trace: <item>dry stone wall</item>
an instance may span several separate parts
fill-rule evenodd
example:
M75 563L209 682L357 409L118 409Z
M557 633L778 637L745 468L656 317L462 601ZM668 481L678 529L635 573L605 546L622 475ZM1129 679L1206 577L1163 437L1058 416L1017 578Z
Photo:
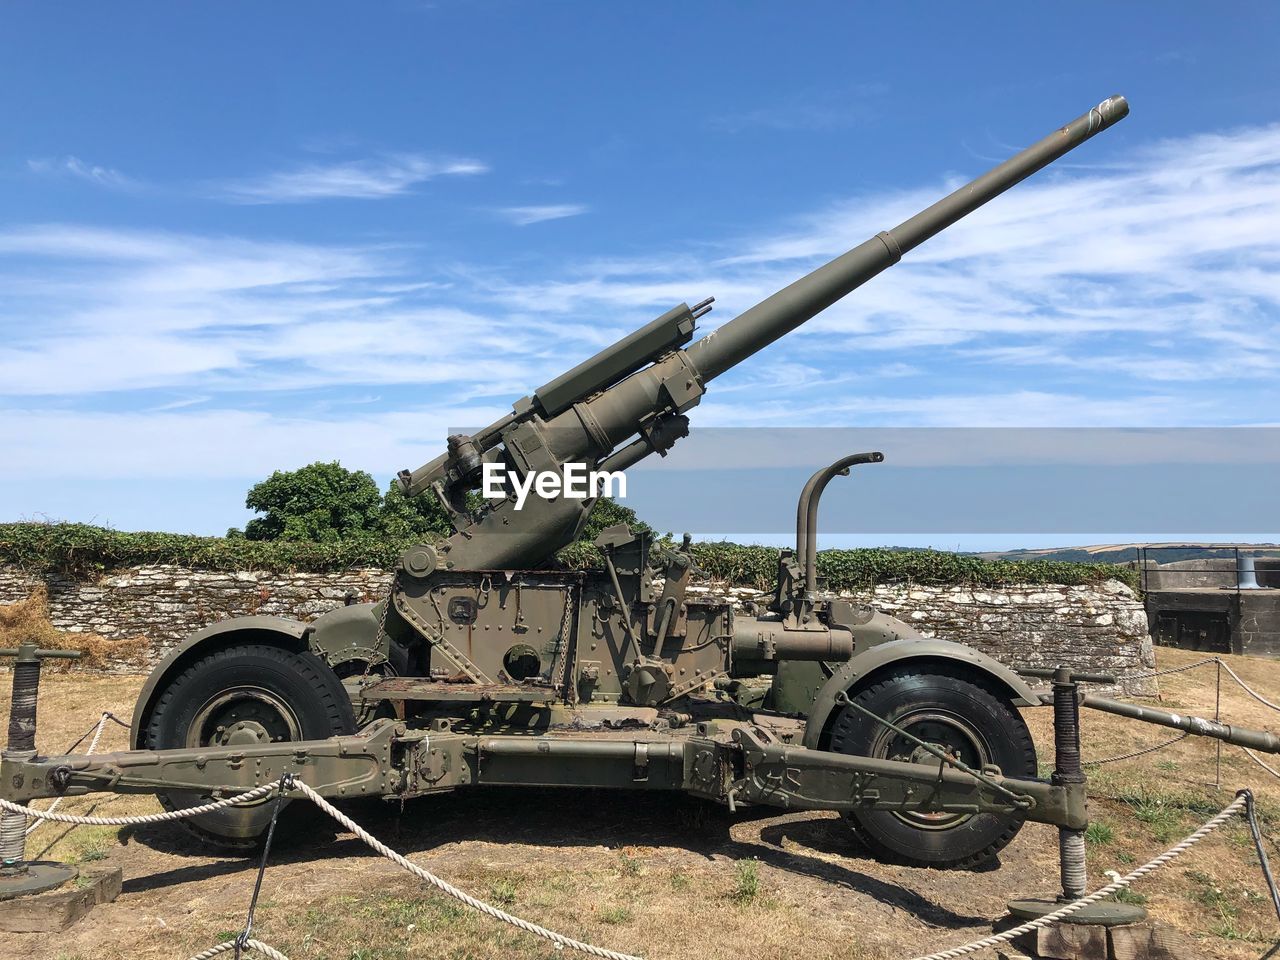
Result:
M1115 580L1091 586L1015 585L987 589L962 586L886 585L848 596L906 621L926 635L967 643L1012 666L1052 666L1063 664L1130 677L1154 669L1154 655L1142 604L1128 587ZM97 633L112 639L144 635L152 640L151 663L186 636L212 622L232 616L262 614L307 620L343 604L348 594L365 601L385 593L391 577L385 570L363 569L326 573L215 572L152 564L115 571L92 582L63 578L39 578L14 568L0 567L0 604L24 599L42 579L48 586L52 624L64 631ZM1127 692L1142 695L1156 692L1154 680L1133 678L1123 683ZM759 593L748 588L701 588L741 600Z

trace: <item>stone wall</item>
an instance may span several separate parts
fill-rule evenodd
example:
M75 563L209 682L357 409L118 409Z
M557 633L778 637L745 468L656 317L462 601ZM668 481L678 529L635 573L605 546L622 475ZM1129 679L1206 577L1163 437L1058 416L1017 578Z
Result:
M1128 587L1114 580L1095 586L1016 585L987 590L956 586L884 585L851 597L907 621L924 634L967 643L1014 667L1068 665L1125 676L1154 669L1154 657L1143 606ZM52 623L64 631L97 633L109 638L144 635L152 639L152 663L189 633L225 617L257 613L308 620L343 603L349 593L364 601L384 593L391 577L385 570L361 569L332 573L211 572L155 564L117 571L90 583L58 577L47 579ZM0 567L0 604L22 600L41 579L12 568ZM1123 684L1130 694L1154 694L1154 680L1136 679ZM759 591L705 587L740 599Z
M0 604L24 599L35 585L43 581L48 588L51 623L58 629L70 632L93 632L108 638L149 637L154 647L148 662L156 662L174 645L193 632L213 622L235 616L258 614L308 620L343 604L349 593L361 600L372 600L385 593L390 582L390 572L374 569L359 569L330 573L217 572L166 565L147 565L114 571L93 582L60 577L38 578L15 568L0 566Z

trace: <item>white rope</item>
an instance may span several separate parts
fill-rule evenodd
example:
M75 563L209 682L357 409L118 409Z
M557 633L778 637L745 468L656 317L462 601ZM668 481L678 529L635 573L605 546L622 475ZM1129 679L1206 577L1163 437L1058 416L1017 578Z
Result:
M1090 894L1042 917L998 934L978 940L962 946L916 958L914 960L950 960L1004 943L1031 931L1047 926L1113 894L1126 887L1136 880L1172 861L1245 808L1248 801L1246 795L1242 794L1192 834L1154 859L1128 874Z
M106 721L110 716L110 712L104 712L101 716L87 750L85 756L93 755L97 747L105 727ZM28 836L42 825L44 821L36 818L25 830L24 834ZM54 799L45 812L51 812L57 809L64 798L60 796Z
M1224 661L1218 660L1221 666L1246 693L1254 699L1275 711L1280 712L1280 706L1259 694L1239 677L1233 669Z
M567 947L607 960L641 960L635 956L613 951L573 939L503 911L460 890L386 846L341 812L301 780L292 777L292 784L323 810L383 856L468 906L492 917L549 940L559 948ZM34 809L0 798L0 808L40 819L82 825L122 826L178 820L265 798L277 790L278 784L270 783L241 794L199 806L161 813L128 817L87 817ZM250 940L247 945L275 960L289 959L264 943ZM206 960L233 948L234 942L219 945L198 955L192 960Z
M1119 678L1121 682L1133 680L1155 678L1184 672L1211 663L1221 663L1220 657L1210 657L1180 666L1134 674L1130 674Z
M1180 666L1121 677L1121 681L1154 678L1184 672L1210 664L1217 664L1251 697L1269 708L1280 712L1280 705L1264 697L1246 683L1233 669L1229 664L1220 657L1214 656Z
M0 809L23 814L37 819L82 825L105 826L125 826L175 821L216 811L231 806L253 802L271 795L277 790L277 784L273 782L238 795L198 806L155 814L138 815L129 817L87 817L30 808L4 799L0 799Z
M1280 778L1280 772L1266 763L1251 750L1247 748L1242 747L1243 752L1254 762L1276 778Z
M275 960L290 960L287 956L261 941L254 939L249 939L243 943L243 948L255 951ZM230 940L219 944L194 956L189 960L209 960L235 948L235 940Z
M450 896L470 907L489 916L551 941L559 948L568 947L607 960L640 960L633 956L575 940L510 914L469 895L404 857L381 842L336 808L308 785L297 778L293 778L293 785L332 817L380 854Z

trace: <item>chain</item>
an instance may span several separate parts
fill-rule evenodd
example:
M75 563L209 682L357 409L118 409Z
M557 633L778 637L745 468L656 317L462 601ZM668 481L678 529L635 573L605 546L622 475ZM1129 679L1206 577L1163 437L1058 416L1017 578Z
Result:
M564 682L569 656L570 643L568 634L572 619L572 607L573 589L572 584L565 584L565 601L559 634L556 641L555 664L551 680L552 690L558 690Z
M1136 758L1159 750L1177 743L1191 735L1188 730L1179 735L1146 748L1120 755L1091 760L1082 761L1083 766L1096 766Z

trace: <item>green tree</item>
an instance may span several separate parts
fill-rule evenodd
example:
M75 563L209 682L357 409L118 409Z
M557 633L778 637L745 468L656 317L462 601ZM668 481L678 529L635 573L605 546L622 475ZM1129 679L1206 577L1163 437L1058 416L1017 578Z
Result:
M250 489L246 498L247 507L264 515L248 521L243 535L249 540L292 540L318 542L334 542L379 533L383 502L377 485L368 472L348 470L335 461L313 463L297 470L276 472Z
M244 530L228 529L227 538L259 541L282 540L328 543L374 537L397 543L449 535L454 531L446 511L431 492L408 499L394 481L383 494L369 473L349 470L335 462L317 462L293 471L277 471L247 491L246 506L262 514L248 522ZM606 527L625 521L636 531L652 529L640 520L632 509L604 497L596 505L580 540L589 543ZM478 508L481 502L477 493L468 497L470 508Z
M379 520L379 529L388 538L394 540L407 540L432 535L447 535L453 533L453 527L445 510L434 493L428 493L411 498L404 496L397 482L393 481L383 496Z

